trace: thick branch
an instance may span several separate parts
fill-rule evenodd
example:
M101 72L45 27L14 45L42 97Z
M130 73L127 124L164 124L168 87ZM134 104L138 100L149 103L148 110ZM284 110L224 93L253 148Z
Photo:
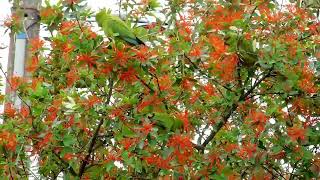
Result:
M215 136L224 125L232 114L236 109L238 105L236 104L238 103L233 103L231 107L227 107L227 109L223 116L222 115L222 119L217 123L212 131L201 146L203 150Z
M103 117L99 122L99 123L93 135L89 145L88 152L88 153L82 162L82 163L79 170L79 177L81 178L84 173L86 167L89 161L90 157L94 150L94 148L98 135L100 129L104 121ZM112 76L109 80L109 90L107 99L106 104L108 105L110 102L112 94L113 88L113 78Z

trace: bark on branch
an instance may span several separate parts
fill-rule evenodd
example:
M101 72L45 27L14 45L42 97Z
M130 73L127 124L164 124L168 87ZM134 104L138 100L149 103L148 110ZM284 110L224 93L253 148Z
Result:
M99 122L99 123L93 135L89 145L88 152L81 164L79 171L79 177L81 178L85 171L85 169L87 165L89 162L90 157L94 150L94 147L96 143L97 137L98 139L98 134L100 130L100 129L104 122L104 118L102 118ZM114 82L113 83L113 78L112 76L109 80L109 89L106 104L108 105L110 102L112 94Z
M239 102L243 101L253 92L256 87L260 85L260 83L270 76L271 72L273 71L273 67L271 67L260 79L256 81L254 85L248 90L245 92L243 91L238 100L231 105L227 107L226 108L225 112L223 114L221 119L218 123L214 125L213 129L209 135L205 140L203 144L196 146L195 148L202 151L203 152L205 148L211 141L220 130L227 122L230 117L236 109L238 106Z

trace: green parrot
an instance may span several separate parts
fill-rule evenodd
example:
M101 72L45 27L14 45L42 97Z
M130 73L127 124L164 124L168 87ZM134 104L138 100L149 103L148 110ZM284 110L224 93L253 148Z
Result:
M144 42L142 41L134 34L132 29L123 21L118 17L116 16L111 15L111 10L106 11L106 9L102 9L101 11L96 14L96 20L98 24L103 30L107 36L115 36L120 39L132 45L139 45L143 44L144 46Z

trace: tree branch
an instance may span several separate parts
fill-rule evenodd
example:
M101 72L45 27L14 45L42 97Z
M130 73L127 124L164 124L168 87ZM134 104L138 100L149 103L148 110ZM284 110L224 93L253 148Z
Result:
M254 85L245 93L244 94L244 90L238 101L234 102L231 106L227 106L226 109L225 113L223 114L221 119L214 127L210 134L204 142L203 144L196 148L196 149L200 149L203 151L205 148L211 141L220 130L226 123L229 118L236 109L238 107L238 103L245 100L247 96L249 96L260 83L268 77L269 77L271 73L273 70L273 66L257 81L256 81Z
M82 163L79 169L79 177L81 178L84 173L86 167L89 161L90 157L94 150L94 148L98 135L100 129L104 121L103 117L99 122L99 123L90 142L88 150L88 153L82 162ZM106 103L108 105L110 102L112 94L114 82L113 81L113 77L110 77L109 82L109 90Z
M151 93L155 92L152 87L151 87L142 79L137 75L134 76L145 86L149 89Z

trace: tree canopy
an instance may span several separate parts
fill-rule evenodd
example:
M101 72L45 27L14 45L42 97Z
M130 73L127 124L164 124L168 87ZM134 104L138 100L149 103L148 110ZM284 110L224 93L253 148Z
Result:
M284 5L277 1L257 0L171 0L161 4L155 0L125 0L119 5L126 16L123 21L145 45L133 45L120 40L116 36L105 35L94 21L96 13L89 9L83 0L62 0L56 4L46 1L40 12L41 24L50 33L50 37L29 39L31 55L26 69L31 77L10 77L6 83L22 102L22 107L17 107L7 95L4 99L6 108L2 116L5 121L0 126L0 176L9 179L27 179L30 174L31 157L37 157L40 177L47 179L56 179L61 172L65 179L171 179L315 179L320 177L320 93L320 50L319 1L293 1ZM14 32L23 31L23 18L18 12L2 24ZM137 22L143 19L155 20L144 25Z

